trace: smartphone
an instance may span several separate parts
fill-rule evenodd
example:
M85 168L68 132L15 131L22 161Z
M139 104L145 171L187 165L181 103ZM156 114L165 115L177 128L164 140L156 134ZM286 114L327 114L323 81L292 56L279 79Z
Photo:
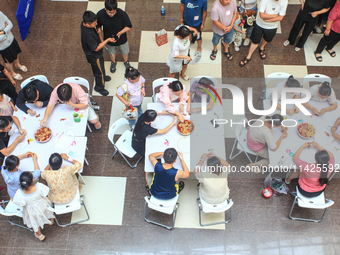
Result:
M116 35L111 36L117 41L117 40L120 38Z

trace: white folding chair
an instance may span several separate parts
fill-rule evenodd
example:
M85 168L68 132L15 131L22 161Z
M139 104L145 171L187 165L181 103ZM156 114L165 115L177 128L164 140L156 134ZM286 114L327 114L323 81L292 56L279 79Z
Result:
M48 210L52 211L54 213L56 222L60 227L65 227L71 225L77 224L79 223L88 221L90 217L88 213L87 209L84 202L84 196L79 194L79 188L75 196L72 201L66 204L59 205L53 204L53 207L48 207ZM80 210L83 205L87 216L87 218L86 219L75 222L62 225L58 222L56 215L59 215L69 213Z
M178 206L179 208L179 203L177 203L179 195L178 194L173 198L168 200L164 200L158 199L153 196L147 196L143 199L145 199L144 215L144 219L146 222L156 224L156 225L164 227L170 230L174 228L177 212ZM151 209L156 211L170 215L174 213L173 220L173 224L171 225L165 225L151 220L146 218L146 210L147 206Z
M285 80L287 80L290 75L291 74L289 74L282 72L276 72L268 75L265 80L265 90L263 90L259 96L259 99L268 99L272 91L272 88L279 82Z
M291 192L291 194L296 197L295 198L289 214L289 217L294 220L298 220L316 222L321 222L323 219L326 212L327 208L333 205L334 203L335 202L331 200L326 198L323 191L319 196L311 198L303 196L299 191L298 187L296 187L296 192ZM319 220L303 218L292 217L292 214L295 204L298 204L299 207L313 209L324 209L323 215L322 216Z
M22 218L24 218L23 217L22 213L23 209L22 207L17 205L12 201L11 200L9 201L1 201L0 204L0 214L4 216L6 216L7 219L10 224L23 228L33 232L33 229L27 227L23 225L18 224L14 222L10 221L9 217L12 216L16 216ZM6 204L4 203L7 203L7 205L4 209L3 206Z
M227 200L221 203L217 204L211 204L204 201L201 197L197 198L197 199L199 211L199 222L202 227L207 226L221 224L229 223L231 220L231 207L233 206L233 202L231 199L227 199ZM209 223L207 224L202 224L202 219L201 215L203 210L203 213L220 213L225 212L230 209L230 216L228 220L220 222Z
M33 76L24 80L21 84L21 88L23 88L30 82L36 79L37 79L48 84L49 84L47 77L43 75L36 75L34 76Z
M142 158L142 157L139 158L135 164L136 165L131 165L131 164L124 155L125 155L131 159L135 156L137 152L133 149L131 144L132 142L132 136L133 134L131 130L126 130L115 143L114 140L114 136L119 128L125 125L129 124L127 119L123 118L121 118L114 122L110 128L108 133L108 137L111 143L114 145L115 151L112 156L112 159L116 154L118 151L120 154L125 160L129 165L131 168L135 168L139 162Z
M155 90L156 88L164 85L164 84L170 82L178 80L174 78L170 78L166 77L164 78L160 78L153 81L152 86L153 93L152 98L153 102L157 102L158 96L159 93L155 94Z
M319 74L308 74L303 78L302 87L308 89L311 87L310 84L310 82L318 83L329 82L330 86L331 84L331 78L325 75Z
M256 157L255 162L257 161L258 157L258 155L254 152L248 148L247 143L247 132L248 130L242 125L238 125L235 132L236 134L236 136L232 150L229 157L230 160L234 159L237 156L243 152L244 152L251 163L253 163L248 154L255 155ZM236 155L232 156L235 148L236 146L239 151ZM249 121L245 118L240 121L246 123Z

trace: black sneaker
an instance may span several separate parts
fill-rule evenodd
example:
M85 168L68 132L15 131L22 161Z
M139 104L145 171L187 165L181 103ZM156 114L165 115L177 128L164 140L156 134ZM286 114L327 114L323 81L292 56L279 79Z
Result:
M104 79L105 82L107 82L111 80L111 77L109 76L105 76Z
M96 85L94 88L94 90L104 96L107 96L109 93L106 89L97 87Z
M130 61L126 61L124 64L126 69L131 67L130 63L128 62Z
M115 73L116 71L116 64L118 63L114 62L111 61L110 71L111 73Z

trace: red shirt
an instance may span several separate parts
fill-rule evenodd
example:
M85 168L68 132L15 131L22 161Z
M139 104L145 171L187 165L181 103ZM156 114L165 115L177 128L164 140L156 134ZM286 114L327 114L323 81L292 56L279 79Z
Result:
M329 14L328 19L328 20L333 21L333 23L331 27L331 31L332 30L337 33L340 34L340 2L338 1L333 8Z

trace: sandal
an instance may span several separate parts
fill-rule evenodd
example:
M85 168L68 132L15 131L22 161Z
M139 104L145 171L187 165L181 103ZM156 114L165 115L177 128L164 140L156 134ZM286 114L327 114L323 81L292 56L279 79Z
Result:
M314 52L314 55L316 59L318 62L322 62L323 60L323 59L320 53L318 53ZM320 56L316 56L316 54L320 54Z
M183 190L185 185L183 181L181 181L178 183L179 187L178 194Z
M210 56L211 61L212 60L215 60L216 59L216 55L218 51L217 50L215 51L213 50Z
M228 52L223 52L223 54L229 59L227 60L231 60L229 61L233 60L233 56Z
M101 128L101 124L98 120L98 122L94 124L96 130L100 130Z
M330 51L326 49L326 50L329 54L330 56L334 58L336 56L336 52L333 50L331 53Z
M23 77L19 74L14 75L16 76L12 76L14 79L19 81L23 79Z
M23 65L19 68L17 67L15 68L24 72L27 72L28 70L26 66Z
M244 59L240 61L239 65L242 67L244 67L247 63L251 61L251 59L247 59L247 57L244 58ZM243 65L242 63L243 61Z
M34 236L41 241L43 241L45 239L45 235L41 234L39 237L36 232L35 234L34 232Z
M190 81L190 78L186 75L184 75L184 77L180 75L180 79L181 78L186 81L188 81L186 82Z
M149 185L147 183L145 186L147 193L148 191L149 196L151 196L152 195L150 191Z
M259 52L261 60L267 59L266 58L267 56L265 50L263 49L264 50L259 49Z

